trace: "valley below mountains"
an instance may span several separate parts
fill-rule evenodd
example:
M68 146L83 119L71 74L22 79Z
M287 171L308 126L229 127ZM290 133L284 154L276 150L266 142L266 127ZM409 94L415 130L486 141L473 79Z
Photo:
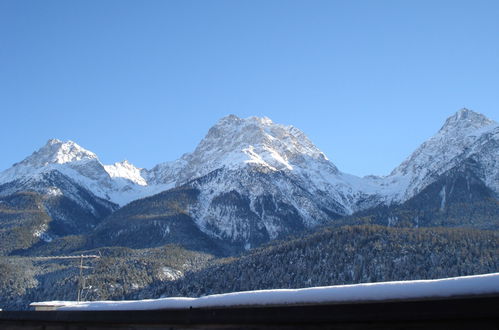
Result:
M71 141L50 140L31 155L0 174L0 309L27 309L30 302L44 300L75 300L78 294L89 300L112 299L139 299L181 295L194 296L242 290L286 288L393 280L423 279L499 272L499 124L477 112L462 108L447 120L436 134L425 142L387 176L358 177L341 171L297 128L274 123L269 118L227 116L217 122L193 151L174 161L159 164L150 169L137 168L127 161L105 166L94 153ZM54 256L77 256L83 253L100 257L86 260L85 285L79 277L78 259L50 259Z

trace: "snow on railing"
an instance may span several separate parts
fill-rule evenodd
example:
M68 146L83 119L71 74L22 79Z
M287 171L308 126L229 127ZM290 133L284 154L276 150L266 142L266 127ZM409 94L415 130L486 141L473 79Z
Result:
M399 281L316 287L297 289L283 289L237 292L205 296L198 298L176 297L131 301L103 301L85 302L63 301L36 302L29 305L38 310L82 310L86 311L105 310L146 310L202 308L238 306L258 306L312 304L377 301L435 298L491 294L499 294L499 272L490 274L477 275L431 280Z

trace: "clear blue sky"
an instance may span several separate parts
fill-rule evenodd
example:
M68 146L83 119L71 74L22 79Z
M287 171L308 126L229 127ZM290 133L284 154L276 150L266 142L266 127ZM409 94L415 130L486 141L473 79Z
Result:
M157 163L178 158L185 152L192 151L208 130L219 118L232 113L241 116L268 116L276 122L298 126L343 171L359 175L388 173L422 142L436 132L446 118L462 107L468 107L499 121L499 1L423 1L307 1L238 0L208 1L44 0L0 0L0 109L2 125L0 131L0 171L26 157L52 137L72 140L97 153L104 164L127 159L138 166L150 168Z

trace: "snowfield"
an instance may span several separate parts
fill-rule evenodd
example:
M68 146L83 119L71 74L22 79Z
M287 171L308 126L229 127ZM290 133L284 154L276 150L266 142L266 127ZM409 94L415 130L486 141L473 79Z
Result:
M85 302L63 301L34 302L30 306L39 308L54 306L58 310L69 311L73 310L90 311L105 310L109 311L118 310L146 310L204 308L240 306L257 306L303 304L333 303L377 301L432 298L492 294L499 294L499 273L430 280L399 281L318 287L299 289L284 289L238 292L206 296L198 298L176 297L135 301L105 301Z

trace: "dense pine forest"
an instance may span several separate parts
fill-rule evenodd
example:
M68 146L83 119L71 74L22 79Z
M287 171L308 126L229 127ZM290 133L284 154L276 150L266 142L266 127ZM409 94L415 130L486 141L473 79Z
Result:
M390 228L379 226L348 226L337 228L326 228L310 235L260 248L239 257L219 260L200 271L188 272L185 277L175 281L158 281L148 288L127 296L129 298L138 298L168 296L196 296L237 291L279 288L291 288L399 280L429 279L495 272L499 271L499 232L462 229L434 228L413 229L409 228Z

